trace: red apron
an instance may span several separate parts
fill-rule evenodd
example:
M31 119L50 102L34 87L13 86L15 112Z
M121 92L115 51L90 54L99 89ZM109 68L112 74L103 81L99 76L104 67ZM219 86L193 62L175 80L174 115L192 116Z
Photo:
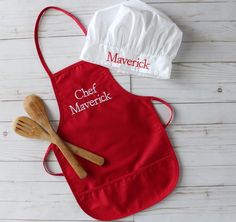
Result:
M65 10L55 7L47 7L38 16L35 27L35 42L39 57L51 80L60 110L60 120L58 132L61 137L71 143L85 148L104 157L106 161L105 165L100 167L78 157L79 161L88 173L87 179L79 179L58 148L52 143L49 147L44 160L45 161L50 150L53 150L60 165L63 173L80 207L89 215L100 220L112 220L130 215L149 207L165 198L175 187L178 180L179 172L178 163L174 151L164 128L171 122L173 110L170 105L163 100L155 97L134 95L121 87L116 81L108 69L101 66L82 61L69 66L53 74L46 64L41 52L38 41L38 27L41 17L48 8L56 9L72 17L86 35L86 30L76 18ZM152 100L159 101L168 107L171 113L168 123L163 125L153 105Z

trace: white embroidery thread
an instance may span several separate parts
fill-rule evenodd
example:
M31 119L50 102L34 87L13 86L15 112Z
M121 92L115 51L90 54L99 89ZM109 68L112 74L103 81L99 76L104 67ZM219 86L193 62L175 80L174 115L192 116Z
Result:
M77 100L78 100L74 105L69 105L72 115L73 115L80 112L90 108L94 106L96 106L107 101L111 100L112 98L110 94L104 91L103 91L101 95L97 92L96 87L96 83L93 83L92 87L86 90L84 88L78 89L74 92L74 95ZM89 96L96 94L96 98L94 99L92 99L86 102L80 103L80 100Z

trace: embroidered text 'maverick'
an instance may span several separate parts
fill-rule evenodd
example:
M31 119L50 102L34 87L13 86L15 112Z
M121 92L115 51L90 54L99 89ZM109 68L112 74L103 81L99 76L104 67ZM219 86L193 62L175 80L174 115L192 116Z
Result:
M139 61L139 58L135 60L131 59L129 59L122 57L119 56L118 53L116 53L113 55L109 50L107 57L107 61L113 62L118 64L122 64L135 67L137 68L148 69L150 68L147 66L151 65L147 62L147 59L142 60L144 61Z
M107 101L112 99L111 94L104 91L103 92L99 94L96 89L96 83L93 83L92 87L88 89L81 88L76 90L74 93L74 95L77 100L77 102L73 105L69 105L70 111L71 109L71 114L73 115L80 112L90 108L94 106L96 106ZM86 97L88 100L81 103L81 100L85 99ZM89 100L89 99L92 95L93 97L94 98Z

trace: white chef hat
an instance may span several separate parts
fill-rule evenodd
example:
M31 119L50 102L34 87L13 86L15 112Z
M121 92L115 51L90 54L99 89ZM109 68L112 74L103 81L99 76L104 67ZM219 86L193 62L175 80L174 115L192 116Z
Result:
M97 11L94 15L89 25L85 44L82 51L80 59L107 67L123 73L133 74L150 77L154 77L164 79L170 78L172 65L172 61L175 57L180 46L182 38L182 32L166 15L154 8L139 0L131 0Z

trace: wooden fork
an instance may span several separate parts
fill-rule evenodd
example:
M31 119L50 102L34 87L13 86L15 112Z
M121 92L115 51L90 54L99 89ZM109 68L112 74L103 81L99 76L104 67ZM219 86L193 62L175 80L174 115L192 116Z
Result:
M28 117L23 116L16 118L13 124L13 130L18 134L24 137L45 140L51 142L51 138L47 131L43 129L40 125L33 120ZM64 141L73 153L97 165L102 166L104 163L104 158L98 155L84 149L80 147L78 147L74 145Z

